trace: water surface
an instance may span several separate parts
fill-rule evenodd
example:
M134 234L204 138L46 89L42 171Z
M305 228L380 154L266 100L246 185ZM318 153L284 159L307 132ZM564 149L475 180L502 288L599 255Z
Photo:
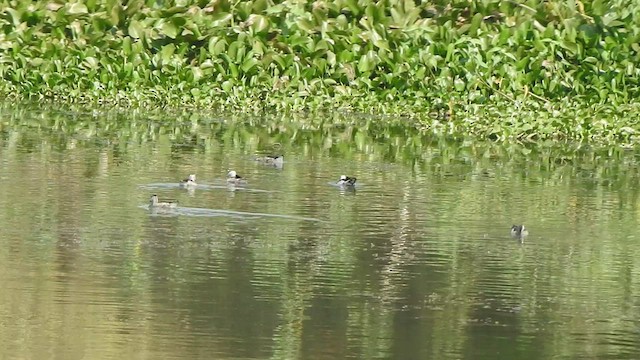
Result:
M355 358L412 359L640 359L640 244L638 240L638 152L634 149L591 149L585 146L481 144L433 138L417 132L401 118L393 121L343 114L327 118L290 119L285 116L238 119L189 114L61 110L0 106L0 320L0 358L118 359L122 358L329 359ZM170 212L149 211L146 206L152 193L179 202L178 210ZM285 153L285 167L278 169L252 161L257 154ZM532 234L522 243L508 236L512 223L525 223ZM354 191L330 185L342 174L357 176L359 185ZM227 187L224 177L230 168L249 179L243 187ZM178 186L178 180L196 172L199 186L191 192Z

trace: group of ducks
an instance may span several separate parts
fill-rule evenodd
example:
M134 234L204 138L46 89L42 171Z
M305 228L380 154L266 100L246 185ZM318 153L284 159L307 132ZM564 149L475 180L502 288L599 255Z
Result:
M257 158L256 161L266 164L281 168L284 162L284 155L270 155L262 158ZM156 194L153 194L150 199L149 208L176 208L178 203L172 202L161 202ZM243 185L247 183L246 179L239 175L234 170L230 170L227 174L227 183L231 185ZM528 235L528 231L524 225L512 225L510 233L512 237L522 240ZM344 175L341 175L335 185L345 188L354 188L357 178ZM191 174L186 178L180 181L180 187L187 188L194 188L197 186L195 174Z
M262 163L280 168L283 166L284 160L284 155L268 155L268 156L255 159L257 161ZM156 194L153 194L150 199L149 206L150 209L155 208L176 208L178 203L172 202L161 202ZM243 185L247 183L246 179L239 175L234 170L230 170L227 174L227 178L226 180L229 185ZM336 183L337 186L345 188L354 188L357 180L356 178L344 175L342 175ZM190 174L188 177L180 181L180 187L193 189L193 188L197 187L196 178L196 174Z

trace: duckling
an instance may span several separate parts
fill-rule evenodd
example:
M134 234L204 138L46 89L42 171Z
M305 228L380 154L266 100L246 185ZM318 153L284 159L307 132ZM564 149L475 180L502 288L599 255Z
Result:
M354 187L357 179L354 177L350 177L345 175L341 175L340 179L338 180L336 184L340 186L347 186Z
M519 238L521 239L527 236L528 234L528 230L526 230L524 225L512 225L510 232L511 236L515 238Z
M232 170L228 172L227 177L227 183L232 184L245 184L246 182L246 180L242 177L237 174L236 171Z
M153 194L150 199L149 206L149 208L175 208L177 207L177 203L169 202L160 202L157 195Z
M192 187L197 186L196 180L196 176L195 174L191 174L185 179L181 180L180 185L182 187Z
M283 155L268 155L264 157L259 157L254 160L261 163L262 163L266 165L271 165L277 167L283 167L284 157Z

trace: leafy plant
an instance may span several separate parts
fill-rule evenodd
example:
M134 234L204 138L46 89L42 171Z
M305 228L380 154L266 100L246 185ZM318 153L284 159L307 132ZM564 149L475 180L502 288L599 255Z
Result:
M381 1L375 3L350 0L303 2L260 0L241 2L224 0L171 2L170 6L153 1L129 1L125 5L114 0L76 1L62 4L42 1L25 2L0 0L0 94L8 98L73 103L212 108L233 111L287 111L339 109L411 116L421 119L427 127L438 127L428 113L447 113L454 122L471 123L472 119L458 119L458 114L473 114L486 105L516 113L524 107L531 112L547 103L589 105L604 104L625 106L639 95L640 28L636 4L619 1L612 4L550 1L505 2L496 0L443 2ZM542 130L534 117L525 127L540 138L548 125L557 137L576 136L563 124L548 123Z

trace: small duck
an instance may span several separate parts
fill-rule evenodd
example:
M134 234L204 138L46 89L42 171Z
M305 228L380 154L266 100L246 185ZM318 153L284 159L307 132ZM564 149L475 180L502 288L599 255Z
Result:
M510 232L511 236L515 238L519 238L521 239L527 236L528 234L528 230L526 230L524 225L512 225Z
M354 187L357 179L354 177L350 177L345 175L341 175L340 179L338 180L336 184L339 186L347 186Z
M237 174L236 171L232 170L228 172L227 177L227 183L232 184L245 184L246 182L246 180L242 177Z
M264 157L259 157L254 160L261 163L262 163L266 165L271 165L277 167L283 167L284 157L283 155L268 155Z
M155 194L153 194L150 199L149 206L149 208L175 208L177 207L177 203L171 202L160 202L158 196Z
M182 187L192 187L197 186L196 180L196 176L195 174L191 174L185 179L181 180L180 185Z

